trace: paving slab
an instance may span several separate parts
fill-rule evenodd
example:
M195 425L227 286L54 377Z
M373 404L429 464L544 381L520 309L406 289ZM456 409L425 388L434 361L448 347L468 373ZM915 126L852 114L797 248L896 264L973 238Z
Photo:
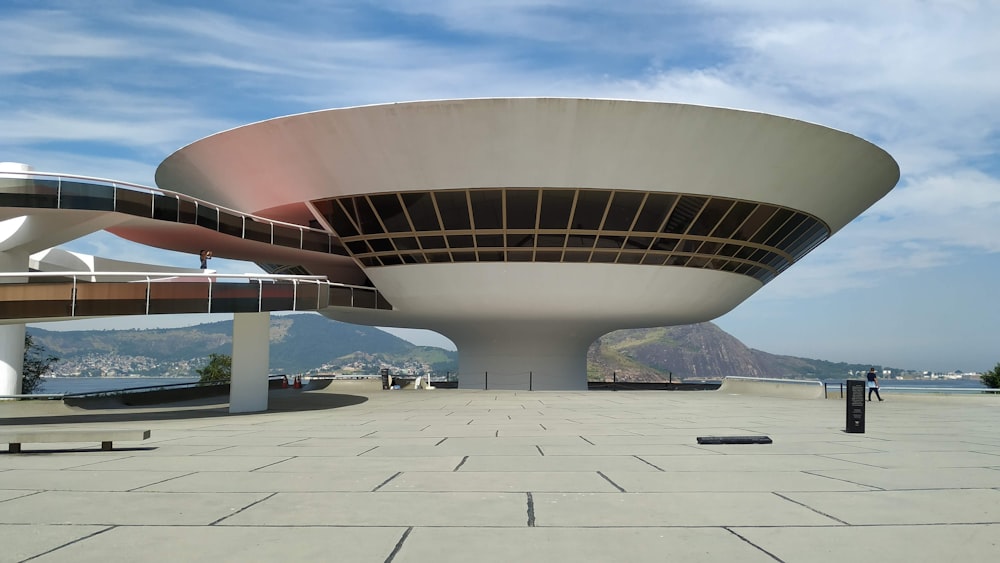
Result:
M93 534L109 529L107 526L53 525L18 525L0 524L0 546L3 546L0 555L0 561L23 561L40 554L46 553L77 541Z
M283 526L525 526L528 519L527 499L524 493L472 493L460 492L438 493L413 492L341 493L311 492L307 493L279 493L222 521L219 525Z
M818 512L770 493L743 492L737 493L708 492L704 493L541 493L532 495L536 526L582 527L635 526L743 526L835 525L837 521Z
M143 524L150 525L207 525L240 511L269 496L257 493L210 493L101 492L59 491L45 491L37 494L8 500L0 504L0 523L11 524L62 524L121 525Z
M467 563L471 561L482 563L585 561L644 563L660 563L667 561L698 563L773 563L775 559L724 529L674 528L626 528L578 529L533 527L529 528L417 528L406 538L392 563Z
M813 492L787 493L786 497L816 511L853 525L894 524L921 524L1000 523L1000 490L990 489L949 489L938 490L879 491L830 493Z
M238 562L311 561L382 562L387 560L404 532L405 528L274 528L219 526L119 526L76 543L47 553L32 561L47 563L105 563L109 561L155 561L216 563L225 561Z
M772 554L780 561L787 563L842 563L846 561L862 563L967 562L988 562L1000 560L1000 524L981 525L897 526L851 526L812 528L804 527L756 528L734 528L733 531L744 537L751 543Z
M141 408L110 405L30 413L31 406L0 404L4 424L134 424L151 427L154 436L140 448L109 452L85 448L22 454L0 453L0 546L0 560L116 561L135 551L148 560L327 560L436 563L444 561L755 561L934 560L993 561L1000 518L1000 439L1000 397L895 399L871 408L867 434L845 434L842 400L793 400L699 392L531 392L444 390L371 392L348 396L328 391L271 395L273 411L229 415L223 405ZM700 446L697 435L771 435L774 445Z

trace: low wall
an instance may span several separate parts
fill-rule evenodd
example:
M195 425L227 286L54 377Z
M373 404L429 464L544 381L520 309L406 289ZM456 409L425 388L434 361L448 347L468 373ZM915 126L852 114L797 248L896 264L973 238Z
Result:
M719 392L731 394L765 396L772 397L802 399L824 399L824 388L822 382L815 380L796 380L761 378L726 377L719 388Z

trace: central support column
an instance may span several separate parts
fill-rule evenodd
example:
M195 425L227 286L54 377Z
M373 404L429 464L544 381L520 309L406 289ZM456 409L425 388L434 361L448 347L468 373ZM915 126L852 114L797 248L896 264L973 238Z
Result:
M25 323L20 323L0 325L0 395L16 395L22 392L22 378L25 332ZM0 250L0 271L7 272L16 272L27 271L28 256L13 252L7 252ZM24 282L27 278L4 278L0 283L11 283Z
M260 313L235 313L233 327L232 366L232 374L230 392L230 413L255 412L267 410L268 402L269 338L269 312Z
M587 390L587 352L590 344L606 331L601 328L584 326L580 323L478 323L460 330L443 331L457 346L459 357L459 389L514 390Z

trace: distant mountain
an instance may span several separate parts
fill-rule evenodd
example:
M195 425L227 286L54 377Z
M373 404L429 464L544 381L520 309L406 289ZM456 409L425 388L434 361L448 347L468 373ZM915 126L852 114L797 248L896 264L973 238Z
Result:
M680 326L621 330L610 333L597 340L588 350L588 376L592 379L611 378L614 372L620 380L643 381L656 381L673 379L713 379L729 376L786 378L833 378L844 377L851 371L867 371L869 364L851 364L771 354L749 348L711 322Z
M223 321L180 328L139 330L48 331L33 327L28 329L34 340L60 359L55 365L57 375L193 375L211 353L230 354L232 344L232 321ZM303 373L325 371L355 371L375 374L383 366L394 368L394 372L457 371L457 353L438 348L417 346L376 328L340 323L315 314L271 316L270 337L270 368L272 373Z
M839 363L770 354L749 348L710 322L691 325L614 331L598 339L588 350L588 376L592 379L610 379L614 373L619 380L648 381L721 378L730 375L791 378L839 378L851 371L867 370L868 365ZM340 323L315 314L271 316L270 341L270 368L272 373L357 373L374 374L386 366L394 373L457 373L457 353L439 348L417 346L377 328ZM55 332L33 327L27 329L37 342L61 359L55 365L56 375L194 375L212 353L230 354L232 342L232 321L223 321L181 328L142 330L116 330Z

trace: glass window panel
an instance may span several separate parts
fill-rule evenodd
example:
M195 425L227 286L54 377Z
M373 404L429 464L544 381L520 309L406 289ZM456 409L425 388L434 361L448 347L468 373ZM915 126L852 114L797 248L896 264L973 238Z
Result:
M486 235L480 235L475 236L477 246L481 248L500 248L504 246L504 237L502 234Z
M622 251L619 256L617 262L621 264L640 264L644 255L643 253Z
M270 243L271 239L271 224L248 218L247 219L244 226L244 238L257 241Z
M667 194L652 193L647 196L646 201L641 210L637 219L633 230L647 232L658 232L663 222L678 196Z
M373 257L363 257L358 260L365 266L368 267L374 267L381 266L381 262L377 258Z
M401 194L402 198L414 227L418 231L436 231L441 229L430 194L426 192L418 192L414 193L405 193Z
M563 247L565 244L566 235L538 234L536 247Z
M278 225L274 225L273 230L273 235L272 244L294 248L299 248L301 244L301 233L299 229L291 228Z
M542 250L536 250L535 255L534 262L560 262L562 258L562 251Z
M573 199L575 194L575 190L559 189L560 190L551 189L549 190L542 190L542 199L541 214L539 218L539 229L565 229L568 225L573 205Z
M368 196L376 211L381 218L386 230L390 232L407 232L411 231L410 225L405 215L401 204L396 194L379 194Z
M644 250L648 249L653 239L650 237L645 237L629 236L625 244L625 248L629 249L640 250Z
M613 248L620 249L623 245L624 241L624 237L618 236L608 236L604 235L599 237L597 241L597 248Z
M653 245L652 249L659 251L671 251L675 249L680 239L674 238L661 237L657 238Z
M414 253L412 254L406 254L400 255L404 263L412 264L414 263L421 264L426 262L425 257L421 254Z
M367 242L374 252L394 252L395 250L389 238L368 238Z
M380 259L383 265L387 266L392 265L398 265L404 263L398 254L390 254L388 255L383 255L379 256Z
M742 263L734 261L728 261L719 268L720 270L730 272L732 272Z
M686 263L686 267L697 268L703 268L707 263L707 259L703 257L694 256L689 259L690 260Z
M567 247L578 248L591 248L594 246L597 237L593 235L579 235L572 233L567 238L566 245Z
M385 232L379 221L378 217L369 204L367 198L359 196L343 201L348 212L354 219L360 230L361 234L367 235L374 234L380 234Z
M786 250L796 261L820 243L827 237L827 232L826 227L816 221L800 239L791 245Z
M452 252L452 258L454 262L475 262L477 259L475 251L459 251L457 252Z
M731 244L724 244L718 253L719 255L732 257L735 256L741 247L737 245Z
M716 228L721 220L733 205L733 201L728 199L712 198L707 203L689 229L688 234L699 236L706 236Z
M425 249L442 249L447 248L444 237L442 236L420 236L418 239L422 248Z
M109 185L64 181L60 185L60 207L64 209L74 209L91 210L112 211L114 207L114 188Z
M197 204L192 201L180 199L179 202L178 222L190 224L196 224L197 220Z
M579 263L583 263L588 262L591 254L589 250L585 251L577 251L567 250L563 255L562 261L565 262Z
M744 246L739 249L735 256L736 257L744 260L748 260L757 250L755 247Z
M439 252L431 252L425 253L428 262L439 263L451 262L451 255L447 252Z
M751 255L749 259L753 262L761 262L769 253L768 251L761 249L757 249Z
M683 255L674 255L667 258L664 264L671 266L685 266L690 257Z
M645 265L662 265L666 257L662 254L648 253L642 257L641 263Z
M213 230L218 230L218 211L214 208L201 205L197 205L197 225Z
M789 239L803 223L807 217L801 214L793 213L791 217L768 239L765 244L774 247L781 247L783 243L787 243Z
M630 228L645 194L637 192L630 192L623 191L614 193L603 227L604 231L628 231Z
M594 251L591 256L591 263L613 263L617 260L618 252L610 252Z
M219 210L219 231L232 236L243 237L243 218L244 217ZM328 243L324 233L324 253L328 248Z
M500 251L478 251L478 257L479 261L484 262L504 262L504 252Z
M508 233L507 238L507 243L509 247L534 247L534 233Z
M748 202L736 202L719 224L710 236L722 238L730 238L736 230L746 219L752 211L756 208L756 204Z
M360 234L355 226L351 221L338 201L334 200L323 200L325 201L314 202L318 210L326 219L335 233L341 237L347 237L356 236Z
M777 232L788 220L794 213L787 209L779 209L763 227L751 238L751 242L762 244Z
M308 250L322 252L330 252L330 238L328 234L324 232L308 231L302 231L303 239L302 248Z
M528 252L522 251L507 251L507 260L510 262L531 262L533 259L533 252L529 251Z
M572 229L589 230L599 230L612 192L609 191L580 189L577 199L577 203L573 214L572 223Z
M707 255L712 255L717 254L723 245L719 243L705 241L696 252Z
M116 192L116 200L115 205L116 211L133 215L145 217L151 217L153 196L151 193L119 188Z
M662 232L680 234L684 234L704 205L708 198L693 196L682 196L678 201Z
M474 248L473 239L472 235L447 235L448 246L453 249L460 248Z
M347 248L354 254L364 254L372 252L365 241L352 241L346 243Z
M174 222L178 221L179 203L177 198L172 196L158 195L153 195L153 218L166 221Z
M420 250L416 237L395 237L393 241L397 249L402 250Z
M507 190L506 195L507 212L506 217L508 229L535 229L535 224L538 194L538 190Z
M464 191L451 191L437 192L433 194L440 212L441 219L444 224L444 228L448 230L466 230L471 228L468 203L466 192Z
M472 206L473 212L474 228L478 230L485 229L503 229L503 211L502 190L476 190L469 192L469 196Z
M58 180L36 180L13 178L0 178L0 201L4 206L17 207L48 208L58 208Z
M749 241L773 215L777 208L769 205L760 204L749 216L744 223L731 237L737 240Z

